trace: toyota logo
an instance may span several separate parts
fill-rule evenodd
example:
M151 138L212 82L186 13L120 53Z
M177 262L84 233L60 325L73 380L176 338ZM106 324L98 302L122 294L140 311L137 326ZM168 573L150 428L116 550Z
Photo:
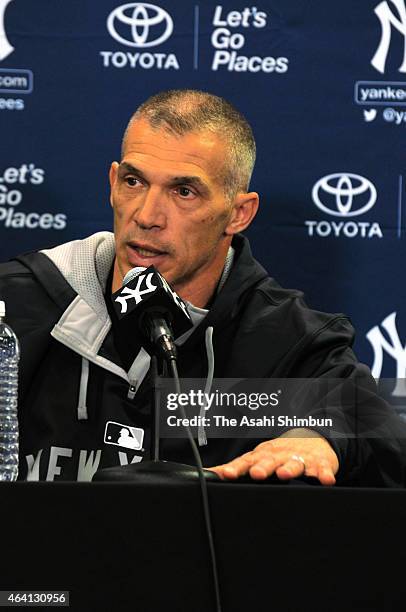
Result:
M122 44L133 47L143 48L156 46L168 39L172 33L173 29L173 21L170 15L166 11L159 7L148 3L136 2L138 3L129 3L116 8L110 14L107 20L107 28L112 37ZM150 29L153 31L150 38Z
M363 214L373 207L377 198L377 192L375 187L371 181L360 175L348 173L334 173L320 179L314 186L312 190L312 198L317 207L330 215L341 217L351 217Z

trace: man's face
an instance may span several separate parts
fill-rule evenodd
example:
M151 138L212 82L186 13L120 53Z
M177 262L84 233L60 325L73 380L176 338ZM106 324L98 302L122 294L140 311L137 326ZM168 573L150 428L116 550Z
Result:
M110 171L111 201L114 211L114 227L116 246L116 260L114 274L113 291L121 286L124 275L133 267L154 265L181 296L191 300L211 283L214 289L222 270L232 233L227 231L233 214L233 204L226 200L221 177L226 153L225 145L219 137L208 132L190 133L177 137L162 129L153 129L146 120L138 120L132 124L127 136L123 159L120 164L113 163Z

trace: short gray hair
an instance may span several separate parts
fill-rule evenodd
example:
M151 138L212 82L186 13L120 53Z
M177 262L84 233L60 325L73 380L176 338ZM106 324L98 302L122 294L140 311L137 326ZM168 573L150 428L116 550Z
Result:
M256 147L252 129L243 115L230 103L223 98L209 93L196 90L183 89L165 91L152 96L141 105L132 116L124 134L122 145L123 156L129 129L136 120L145 118L153 128L160 128L164 126L168 131L181 136L189 132L197 132L208 130L220 136L228 147L228 157L225 161L222 177L225 195L232 200L239 191L248 191L250 181L256 157Z

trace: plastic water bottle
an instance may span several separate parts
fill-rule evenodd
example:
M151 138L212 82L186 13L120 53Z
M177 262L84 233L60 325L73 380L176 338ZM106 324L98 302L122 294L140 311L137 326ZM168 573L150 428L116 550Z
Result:
M18 339L12 329L4 322L5 312L5 303L0 300L0 481L13 481L17 479L18 471L18 419L17 415L18 383L18 366L20 351Z

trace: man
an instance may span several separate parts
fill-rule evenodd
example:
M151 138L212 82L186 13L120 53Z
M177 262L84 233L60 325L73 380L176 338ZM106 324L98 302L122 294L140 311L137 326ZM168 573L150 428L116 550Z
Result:
M354 331L344 315L329 315L308 310L299 292L281 289L252 257L247 240L239 234L249 226L258 209L258 194L247 190L255 159L255 143L248 123L231 105L221 98L197 91L183 90L160 93L146 101L133 116L124 135L121 163L114 162L110 169L111 203L114 213L114 238L105 232L52 249L24 256L0 268L0 296L9 305L10 320L22 342L20 415L21 435L20 478L90 480L97 468L138 461L149 454L151 423L151 382L149 356L141 346L135 351L122 336L111 305L111 294L121 287L125 274L133 267L154 265L188 304L195 326L192 333L179 340L179 370L182 377L204 378L207 374L207 357L214 360L215 378L328 377L354 380L360 376L368 382L363 397L391 443L384 447L386 464L381 465L378 442L375 446L347 439L351 418L336 410L342 438L328 439L324 429L288 429L277 438L252 446L248 440L211 440L201 450L204 465L212 467L224 480L246 475L258 480L274 475L282 480L311 475L324 485L350 481L371 484L403 484L404 473L392 424L386 426L386 407L375 397L367 369L357 362L350 348ZM161 458L193 463L187 440L164 440ZM142 449L124 448L115 435L121 428L134 427L144 435Z

